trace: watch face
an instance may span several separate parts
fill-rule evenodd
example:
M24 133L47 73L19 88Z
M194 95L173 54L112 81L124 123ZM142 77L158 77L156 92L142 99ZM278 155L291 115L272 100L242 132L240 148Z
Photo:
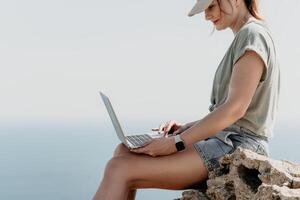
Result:
M176 143L176 147L177 151L181 151L185 149L184 143L181 141Z

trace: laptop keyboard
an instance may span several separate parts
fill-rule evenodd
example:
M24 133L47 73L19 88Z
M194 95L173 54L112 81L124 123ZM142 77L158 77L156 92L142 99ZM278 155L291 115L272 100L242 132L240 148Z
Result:
M145 142L152 140L152 138L150 136L146 134L141 134L143 135L136 135L126 136L126 137L129 141L131 143L135 146L138 147L142 146Z

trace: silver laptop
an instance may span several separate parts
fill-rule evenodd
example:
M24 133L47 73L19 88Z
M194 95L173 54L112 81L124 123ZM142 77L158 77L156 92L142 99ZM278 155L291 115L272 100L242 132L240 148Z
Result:
M157 133L159 132L154 132L142 134L137 134L125 136L117 117L114 111L111 103L108 97L101 92L100 91L100 95L104 103L109 115L115 129L117 135L121 142L127 146L129 148L138 148L143 146L145 142L147 142L153 139L153 138L157 138L162 136L162 134Z

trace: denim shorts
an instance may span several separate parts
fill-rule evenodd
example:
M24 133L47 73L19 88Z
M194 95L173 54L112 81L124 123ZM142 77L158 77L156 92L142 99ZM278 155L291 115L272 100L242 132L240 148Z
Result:
M235 125L231 125L230 127L226 128L217 134L206 139L198 142L193 145L196 150L199 154L203 161L208 171L213 171L220 167L218 160L226 154L232 153L238 147L245 148L262 155L268 156L268 142L267 138L258 135L252 132L251 131Z

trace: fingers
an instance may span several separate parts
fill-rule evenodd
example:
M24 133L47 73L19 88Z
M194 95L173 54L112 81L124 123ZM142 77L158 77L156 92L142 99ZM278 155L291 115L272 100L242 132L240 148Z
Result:
M144 147L148 145L153 141L151 140L149 141L148 141L144 143L143 143L142 147Z
M142 147L134 149L130 149L131 152L140 153L145 153L144 148Z
M142 147L135 149L131 149L130 151L135 153L142 154L146 154L153 157L157 157L156 156L154 153L150 152L149 152L147 147Z
M170 120L172 121L169 121L165 123L160 124L158 128L152 128L152 131L158 131L158 132L163 134L164 137L168 137L168 134L172 135L176 135L179 134L185 130L183 129L181 124L178 123L174 120Z
M165 133L164 128L165 130L166 123L162 123L162 125L161 123L158 129L158 132L162 132Z
M174 136L182 132L182 127L180 127L180 128L175 131L174 131L172 135Z
M166 128L164 128L166 124L167 123L163 123L161 124L160 124L158 128L153 128L150 130L155 131L156 131L160 134L161 133L163 133L165 137L165 134L164 129Z
M183 132L185 130L185 126L183 126L179 127L176 131L174 131L172 135L174 136L179 134Z
M166 135L176 123L173 119L172 121L171 121L164 123L160 124L158 128L153 128L152 131L158 131L160 133L164 133L162 134Z
M143 146L135 149L131 149L130 151L135 153L142 154L146 154L153 157L156 157L156 154L149 150L149 146L148 145L154 140L150 140L152 141L149 141L143 144Z
M166 125L165 129L165 133L168 133L171 129L176 123L173 119L172 121L171 121Z
M142 146L138 148L133 149L129 150L136 153L145 153L145 155L147 151L147 147L146 149L147 145L149 145L152 141L153 140L149 141L148 141L144 143L143 144Z

